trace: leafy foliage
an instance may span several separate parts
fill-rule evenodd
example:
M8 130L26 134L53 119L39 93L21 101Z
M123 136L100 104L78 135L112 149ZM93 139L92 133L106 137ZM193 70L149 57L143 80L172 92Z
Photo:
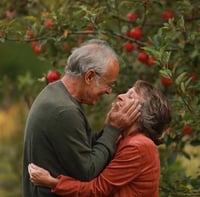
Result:
M200 72L200 20L199 16L200 6L198 0L178 0L174 1L160 0L124 0L120 1L114 0L77 0L72 2L68 0L54 0L12 1L1 0L0 6L0 41L5 44L9 42L27 43L41 61L48 62L49 66L49 70L53 69L63 73L67 57L71 52L72 48L77 46L85 40L93 38L99 38L107 40L119 55L121 68L121 72L114 91L116 94L124 91L133 84L136 79L143 79L148 81L163 91L171 101L173 110L173 121L171 126L163 137L165 144L165 148L160 148L162 169L161 184L161 196L180 196L185 192L190 196L199 192L200 185L199 180L199 174L196 178L192 177L188 177L177 160L177 156L181 154L190 160L190 155L184 151L184 147L189 144L195 147L200 146L200 131L199 127L200 119L200 99L199 95L200 91ZM39 88L46 85L46 74L41 72L40 80L36 80L28 73L17 77L17 89L26 97L26 101L29 107ZM135 27L140 28L142 32L141 38L134 38L130 30ZM106 105L110 104L110 100L102 100L96 108L97 111ZM142 62L138 59L139 52L145 52L148 58ZM106 111L101 111L100 115L95 115L94 121L94 125L98 125L100 121L96 122L95 119L101 120L102 115ZM126 15L131 12L135 12L136 16L135 20L129 20ZM167 19L162 17L162 13L169 9L173 14L169 15ZM95 112L94 108L86 110L92 114ZM190 132L186 131L185 126L189 127ZM33 87L34 91L30 91L30 86Z

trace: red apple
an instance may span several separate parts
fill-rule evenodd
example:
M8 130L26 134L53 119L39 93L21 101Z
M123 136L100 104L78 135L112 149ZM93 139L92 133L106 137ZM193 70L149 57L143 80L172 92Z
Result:
M126 35L124 36L131 37L130 35L130 31L128 31L124 34Z
M192 129L189 125L185 125L183 129L183 133L187 135L191 135L192 133Z
M148 59L149 57L147 53L145 52L140 52L138 55L137 59L141 62L146 64L147 62L148 64Z
M128 52L129 52L133 51L134 47L134 44L132 42L128 42L124 45L124 49Z
M129 12L127 15L128 20L132 22L135 21L135 20L137 16L134 12Z
M196 77L197 78L196 74L192 74L191 76L191 80L192 82L196 81Z
M163 10L162 17L163 19L167 21L168 20L171 18L174 18L174 14L173 11L169 10L165 10L164 12Z
M164 86L168 86L172 84L172 83L171 79L164 77L162 77L161 80L162 85Z
M31 45L32 48L35 54L38 55L42 54L45 50L45 46L44 45L40 46L41 45L37 42L33 42Z
M4 13L6 18L12 19L16 17L16 11L15 10L11 11L10 10L6 10Z
M51 70L47 73L46 80L49 84L50 83L60 79L61 77L59 72L55 70Z
M131 29L129 34L131 35L129 36L135 39L140 39L142 36L142 29L140 28L133 28Z
M154 65L155 63L155 59L156 61L155 57L151 56L149 56L147 63L148 66L150 67Z
M52 19L48 19L47 22L46 20L44 25L46 29L48 29L53 28L51 27L55 24L54 23Z
M88 30L94 30L94 25L92 23L88 23L87 26Z
M26 34L28 39L34 39L34 35L32 31L27 31L27 33Z

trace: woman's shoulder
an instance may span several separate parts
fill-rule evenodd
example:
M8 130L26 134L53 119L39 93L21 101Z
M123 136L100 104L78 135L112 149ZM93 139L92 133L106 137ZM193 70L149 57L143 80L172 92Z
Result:
M153 141L148 137L141 133L137 133L132 135L127 136L124 140L124 144L131 146L139 147L144 146L150 146L155 147L155 145Z

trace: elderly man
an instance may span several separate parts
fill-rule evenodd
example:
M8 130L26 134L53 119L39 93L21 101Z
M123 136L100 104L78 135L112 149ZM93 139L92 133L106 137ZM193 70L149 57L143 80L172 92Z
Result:
M29 175L27 170L28 164L32 162L49 170L53 176L57 176L60 174L68 175L81 180L86 181L90 180L98 175L112 158L116 145L116 140L122 131L129 127L131 120L136 120L139 115L137 102L132 101L128 102L122 107L120 111L111 111L108 115L103 129L98 133L93 133L81 105L82 104L94 105L103 94L110 94L112 91L112 85L117 79L119 71L119 65L117 57L114 51L102 40L90 40L79 47L73 50L68 60L65 70L65 74L62 79L46 86L41 92L35 100L32 106L27 119L25 131L23 170L23 187L24 197L54 197L58 195L51 193L50 189L43 187L34 186L29 180Z

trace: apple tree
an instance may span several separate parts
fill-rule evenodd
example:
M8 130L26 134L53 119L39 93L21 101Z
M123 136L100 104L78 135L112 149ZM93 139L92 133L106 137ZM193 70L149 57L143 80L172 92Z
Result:
M164 145L159 148L161 157L161 164L162 168L160 188L161 196L182 196L186 193L190 196L199 194L200 182L200 174L197 168L197 175L192 177L188 176L181 164L177 162L178 155L182 155L190 161L191 155L184 149L188 145L197 148L200 144L200 128L199 130L200 116L200 55L200 6L198 0L177 0L173 1L163 0L81 0L74 1L64 0L36 0L30 1L24 0L20 1L12 0L13 1L2 0L0 10L0 42L5 43L9 42L26 43L30 47L38 58L43 61L48 62L49 67L46 73L41 73L41 77L38 80L26 75L18 77L18 85L19 91L25 91L29 99L36 96L35 92L27 91L30 87L30 81L35 81L31 84L42 86L59 79L63 73L67 58L73 48L78 46L84 41L89 39L96 38L104 39L112 46L119 56L121 69L120 75L114 90L115 95L120 92L125 91L138 79L143 79L148 81L162 90L169 99L172 105L173 113L173 120L170 127L163 136ZM97 107L99 111L105 104L110 105L110 100L102 100ZM30 104L30 100L26 100Z

